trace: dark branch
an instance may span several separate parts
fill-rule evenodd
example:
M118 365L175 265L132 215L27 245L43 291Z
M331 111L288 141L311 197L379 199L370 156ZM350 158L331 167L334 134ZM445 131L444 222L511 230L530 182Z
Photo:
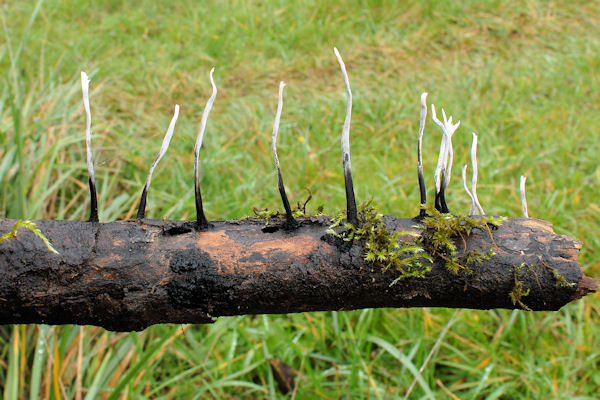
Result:
M195 221L122 221L92 225L74 221L35 221L60 254L52 254L42 241L29 231L20 232L17 237L0 244L0 324L28 323L97 325L113 330L139 330L156 323L210 323L213 317L233 315L283 313L325 310L347 310L372 307L451 307L481 309L522 307L511 301L510 294L515 286L515 271L523 262L532 267L532 274L522 270L519 277L529 294L521 298L522 303L534 310L554 310L597 289L597 282L583 275L577 261L581 243L574 239L554 234L550 223L533 219L509 219L493 232L494 244L488 231L475 230L463 243L460 239L456 243L460 251L495 249L496 254L491 259L471 266L473 273L451 274L442 260L435 260L425 278L405 278L390 286L399 273L394 271L382 272L381 266L364 260L364 243L356 240L349 244L325 233L330 223L326 217L315 219L299 219L299 228L291 232L280 228L263 233L264 220L213 221L213 226L200 232L195 229ZM389 230L419 232L412 219L398 219L386 216L384 220ZM16 221L0 219L0 231L8 232ZM556 273L565 280L563 285L558 281ZM285 220L279 219L279 226L285 226ZM270 225L277 225L277 220L271 220Z

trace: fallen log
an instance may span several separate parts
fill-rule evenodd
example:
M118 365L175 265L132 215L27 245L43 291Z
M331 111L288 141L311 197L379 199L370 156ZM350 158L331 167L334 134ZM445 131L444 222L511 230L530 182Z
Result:
M55 255L31 232L23 230L13 239L0 243L0 324L30 323L95 325L117 331L141 330L156 323L211 323L214 317L251 314L270 314L383 307L446 307L480 309L503 308L528 308L532 310L555 310L596 290L598 282L583 275L577 260L581 244L577 239L555 234L550 223L534 219L508 219L492 232L485 229L475 229L468 237L454 239L461 254L476 249L485 252L493 248L496 255L471 265L472 272L451 272L440 257L432 259L431 268L424 276L401 279L391 285L400 273L393 270L384 272L378 264L365 260L364 240L344 241L326 232L331 222L327 217L297 219L298 225L290 230L281 218L265 227L265 220L251 219L212 222L209 228L199 231L195 221L132 220L106 223L67 221L34 221L59 252ZM424 232L414 219L402 219L386 216L382 220L391 232ZM16 220L0 219L0 231L9 232Z

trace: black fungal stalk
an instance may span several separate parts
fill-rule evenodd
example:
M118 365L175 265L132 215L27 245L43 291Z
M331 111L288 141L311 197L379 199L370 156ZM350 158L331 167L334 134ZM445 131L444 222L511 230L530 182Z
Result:
M352 94L346 68L342 58L337 48L334 48L334 52L338 60L344 80L347 91L347 110L343 128L341 142L343 161L347 207L347 222L355 226L358 226L358 215L354 191L351 167L350 150L349 136L352 106Z
M445 171L442 171L442 183L439 194L439 203L440 207L439 211L443 213L449 213L449 210L446 201L445 196L445 192L447 187L447 183L445 180Z
M204 213L201 192L199 183L196 179L194 183L195 195L196 221L197 229L204 229L209 226L208 222Z
M90 192L90 211L89 222L99 222L98 213L98 207L95 180L95 175L93 163L91 143L91 115L89 99L89 83L90 81L87 74L82 71L81 76L82 91L84 107L86 115L86 157L88 173L88 181Z
M94 180L90 177L88 180L88 184L90 191L90 215L88 221L91 222L99 222L98 209L97 195L96 188Z
M148 190L150 185L153 172L159 162L166 152L169 146L173 133L178 116L179 112L179 105L175 105L174 115L171 121L166 133L160 150L149 171L143 190L140 200L140 202L136 218L140 220L145 218L145 212L146 202Z
M435 205L435 209L443 213L448 213L449 211L446 201L445 196L446 185L445 182L445 173L443 170L441 173L441 185L439 191L436 191L435 202L434 207Z
M276 168L278 180L278 187L281 197L286 214L286 224L290 227L298 225L293 216L288 198L285 189L281 172L279 160L278 158L276 144L278 133L283 103L283 90L286 84L281 80L279 87L278 103L272 134L271 148Z
M199 174L199 154L202 144L204 133L206 127L209 114L211 110L217 94L217 89L213 77L214 68L212 68L209 75L212 87L212 94L207 102L204 110L202 116L200 129L198 133L194 149L194 182L195 196L196 218L197 229L206 229L209 225L204 213L200 187Z

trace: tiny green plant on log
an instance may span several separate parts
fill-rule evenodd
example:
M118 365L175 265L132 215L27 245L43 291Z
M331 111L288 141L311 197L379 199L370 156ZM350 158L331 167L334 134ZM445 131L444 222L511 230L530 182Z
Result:
M446 262L446 268L455 275L461 272L472 273L470 266L490 259L496 253L490 248L485 254L475 248L460 257L455 239L460 238L466 244L466 239L474 229L488 230L493 243L493 238L490 227L499 227L506 217L454 215L449 213L443 213L432 207L424 205L427 215L421 222L425 229L418 240L426 251L434 258L440 258Z
M275 218L282 216L282 214L279 210L275 209L273 209L269 210L268 208L260 209L256 207L252 207L252 211L255 217L262 219L265 219L265 225L269 225L270 219Z
M0 243L15 237L17 236L17 228L22 227L28 229L31 231L42 240L49 250L58 255L58 251L54 248L50 242L46 237L36 226L34 222L27 220L18 220L14 225L10 232L5 234L0 237Z
M523 277L529 274L533 274L537 275L535 271L538 265L530 265L524 262L517 267L510 270L513 274L515 283L509 294L510 298L514 304L517 304L525 310L530 311L532 310L523 302L522 298L529 295L530 288L526 288L522 280ZM556 287L571 287L576 284L573 282L567 282L564 276L561 275L556 268L552 268L543 261L542 262L542 266L550 271L556 282Z
M540 261L542 266L551 272L555 280L556 287L571 287L575 285L575 283L573 282L568 282L565 278L565 277L561 275L557 269L555 268L550 267L545 261L541 260Z
M303 203L298 202L292 209L292 214L293 218L306 218L317 217L323 215L324 206L320 204L317 208L315 213L311 213L307 212L307 205L312 198L312 191L308 188L305 188L309 194ZM275 209L262 208L253 207L252 211L255 217L262 219L265 219L265 225L269 225L270 220L274 218L286 218L286 212Z
M530 311L532 310L522 301L522 298L528 296L530 292L530 288L525 288L523 282L519 278L519 274L525 267L526 269L524 273L526 274L534 272L535 265L531 266L525 263L521 263L517 268L511 269L514 277L514 286L509 295L513 304L517 304L525 310Z
M522 298L527 296L530 292L530 288L526 288L522 280L523 277L529 274L535 274L537 278L536 270L537 265L530 265L524 262L517 267L518 268L510 269L514 277L514 284L513 288L509 294L513 304L517 304L526 310L531 311L531 310L527 305L523 303ZM541 265L552 273L556 283L556 287L571 287L575 285L575 283L567 281L564 276L561 275L557 269L549 266L542 260Z
M556 286L559 287L571 287L575 285L575 283L573 282L568 282L559 272L556 268L552 268L547 266L545 267L551 270L556 281Z

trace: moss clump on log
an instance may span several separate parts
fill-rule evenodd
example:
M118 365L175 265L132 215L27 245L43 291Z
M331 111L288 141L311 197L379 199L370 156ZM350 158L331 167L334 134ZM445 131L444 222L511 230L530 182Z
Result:
M390 232L383 221L383 215L369 202L360 206L358 215L359 227L347 222L343 222L346 216L344 210L333 217L327 233L347 242L358 240L364 245L364 260L380 266L383 272L394 271L400 273L391 284L405 278L425 278L435 260L442 260L449 271L454 274L461 272L468 274L473 273L472 266L488 260L496 254L492 247L485 251L474 249L460 253L456 242L459 238L466 249L466 240L475 229L488 232L494 245L492 230L500 226L506 219L505 217L456 215L449 213L443 213L424 204L421 208L426 212L419 217L414 227L422 230L419 234L412 231L400 231ZM340 226L345 229L336 231Z

